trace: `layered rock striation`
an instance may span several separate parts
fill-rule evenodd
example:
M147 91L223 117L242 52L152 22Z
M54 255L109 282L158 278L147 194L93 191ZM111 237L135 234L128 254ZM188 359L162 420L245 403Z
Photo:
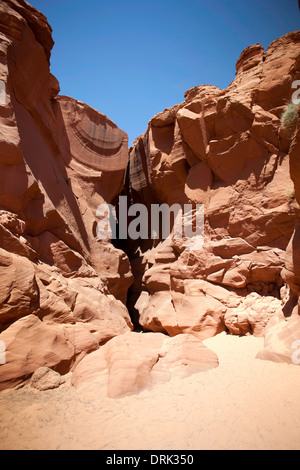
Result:
M28 380L38 367L49 367L66 374L86 354L94 350L114 336L132 330L132 324L125 304L128 288L133 280L127 256L108 241L100 241L96 239L97 211L99 204L113 202L122 189L128 158L128 137L111 120L85 104L64 96L59 96L59 83L49 70L49 59L53 42L50 28L45 17L24 1L8 0L0 4L0 80L1 90L0 123L0 337L6 347L6 363L0 367L0 389L15 386Z

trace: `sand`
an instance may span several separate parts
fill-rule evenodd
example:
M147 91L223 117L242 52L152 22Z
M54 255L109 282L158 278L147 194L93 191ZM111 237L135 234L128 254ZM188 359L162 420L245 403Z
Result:
M181 379L173 379L167 383L131 396L116 400L95 396L91 393L83 395L78 392L67 382L57 390L42 392L36 391L27 386L19 390L0 392L0 449L61 450L190 450L212 449L241 450L300 449L300 368L294 365L280 364L255 359L255 354L263 347L263 339L251 336L239 337L223 333L204 342L219 355L220 366L216 369Z

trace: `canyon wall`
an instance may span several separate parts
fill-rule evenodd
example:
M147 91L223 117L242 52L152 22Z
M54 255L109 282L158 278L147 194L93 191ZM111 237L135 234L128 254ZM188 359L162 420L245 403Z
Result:
M83 357L114 336L132 330L132 325L126 306L127 289L133 281L128 257L108 241L96 240L96 208L103 202L112 203L122 190L128 159L128 137L109 119L85 104L68 97L59 96L59 82L50 72L49 65L50 52L53 45L51 30L45 17L24 1L7 0L0 4L0 83L2 88L0 112L0 337L6 347L6 364L0 367L0 389L17 385L27 380L39 366L51 367L61 373L67 372Z
M138 391L145 386L169 379L172 374L183 376L218 366L218 358L201 341L223 331L238 335L251 334L265 337L265 347L259 358L291 362L293 345L300 338L299 303L300 281L300 225L299 220L300 186L300 126L291 134L281 123L281 116L291 99L293 82L300 79L300 32L290 33L274 41L266 51L258 43L244 50L236 63L236 78L225 91L210 85L198 86L186 92L185 101L154 116L144 134L136 139L128 154L128 136L107 117L83 103L59 94L59 82L50 72L49 64L53 42L50 27L45 17L23 0L3 0L0 6L0 347L5 345L5 359L0 367L0 390L26 384L40 367L46 367L62 374L73 371L72 385L81 387L100 377L108 382L108 395L114 398ZM128 196L131 203L139 202L149 208L153 204L201 204L204 208L204 246L192 250L187 239L177 239L172 235L165 240L127 240L112 244L110 240L99 240L96 235L98 205L105 203L116 205L120 194ZM134 325L150 334L144 335L132 332Z
M157 203L203 204L205 217L204 232L204 247L192 251L186 242L171 237L165 241L146 243L131 247L131 262L135 280L130 292L130 309L145 329L170 334L191 333L199 338L204 339L225 330L235 334L251 334L262 336L269 321L287 323L293 311L297 313L297 301L299 293L298 227L299 177L299 127L294 136L281 124L281 117L292 97L294 82L300 78L300 32L293 32L275 40L266 51L258 44L250 46L243 51L237 62L235 79L225 91L210 85L198 86L186 92L185 102L163 111L152 118L145 133L136 140L130 151L130 185L132 201L150 204L153 200ZM291 360L291 341L300 337L296 328L284 354L285 360ZM299 324L298 314L294 321Z

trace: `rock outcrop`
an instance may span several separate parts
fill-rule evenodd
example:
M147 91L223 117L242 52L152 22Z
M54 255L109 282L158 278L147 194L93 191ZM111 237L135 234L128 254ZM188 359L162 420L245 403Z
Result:
M154 116L144 134L136 139L128 154L128 136L107 117L83 103L59 94L59 82L50 72L49 64L53 40L47 19L24 0L2 0L0 7L0 345L6 360L0 362L0 390L30 384L39 390L57 387L64 381L62 376L71 371L73 385L80 390L92 390L118 398L168 380L217 367L219 359L201 341L225 330L236 335L252 334L265 337L265 346L259 358L297 363L294 352L300 341L300 228L299 215L300 193L300 130L299 119L292 136L282 125L281 116L292 96L294 82L300 79L300 32L290 33L274 41L265 52L259 43L245 48L237 62L235 80L224 91L212 85L200 85L186 92L185 101ZM176 238L173 231L168 239L126 240L113 243L97 237L97 209L102 203L116 206L120 194L129 196L131 203L142 203L149 209L152 204L204 206L204 244L195 248L186 237ZM132 332L134 325L145 333Z
M290 137L281 124L281 116L292 96L292 83L300 77L300 32L293 32L275 40L266 51L258 44L245 48L236 64L236 77L226 90L221 90L214 86L198 86L186 92L185 102L165 110L151 119L145 134L137 138L130 152L130 175L132 200L149 204L152 200L157 203L202 204L204 208L204 244L201 249L191 250L184 240L169 239L131 247L131 263L135 281L131 289L131 308L144 329L170 334L191 333L203 340L224 330L237 334L253 334L262 336L269 321L282 313L282 309L290 311L295 290L293 286L299 282L295 248L297 237L297 228L292 238L299 207L294 197L294 184L297 174L299 155L299 135L295 135L292 145Z
M289 243L286 251L285 264L282 274L283 279L290 290L290 295L282 310L275 317L270 320L265 331L265 340L264 349L258 354L258 358L270 360L277 362L284 362L291 363L296 365L300 365L300 227L299 212L297 212L294 232ZM299 170L300 160L300 115L297 121L296 130L293 137L289 152L290 164L290 175L294 183L294 189L293 196L300 205L300 174Z
M128 287L133 282L128 257L108 241L99 241L96 237L96 210L101 203L112 203L122 190L128 159L128 141L126 133L122 131L108 118L85 104L65 96L59 96L59 83L49 70L50 51L53 45L51 30L46 18L23 0L4 0L0 6L0 83L1 87L0 128L0 338L6 345L6 364L0 367L0 389L14 386L27 381L37 368L45 366L65 374L85 355L116 335L132 330L132 324L125 305Z
M75 369L72 375L72 382L75 387L82 392L93 394L94 398L103 395L112 398L120 398L127 395L136 394L146 388L150 388L159 383L164 383L175 377L186 377L194 373L204 372L217 367L219 363L216 354L208 348L199 340L191 335L181 335L171 338L160 333L143 334L132 332L115 337L99 350L86 356Z

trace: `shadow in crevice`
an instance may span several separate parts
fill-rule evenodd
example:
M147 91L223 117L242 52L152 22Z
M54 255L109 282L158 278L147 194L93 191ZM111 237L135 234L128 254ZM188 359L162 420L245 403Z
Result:
M294 309L298 302L298 300L297 296L292 293L291 293L290 297L284 306L282 310L284 317L288 318L291 317L292 314Z

